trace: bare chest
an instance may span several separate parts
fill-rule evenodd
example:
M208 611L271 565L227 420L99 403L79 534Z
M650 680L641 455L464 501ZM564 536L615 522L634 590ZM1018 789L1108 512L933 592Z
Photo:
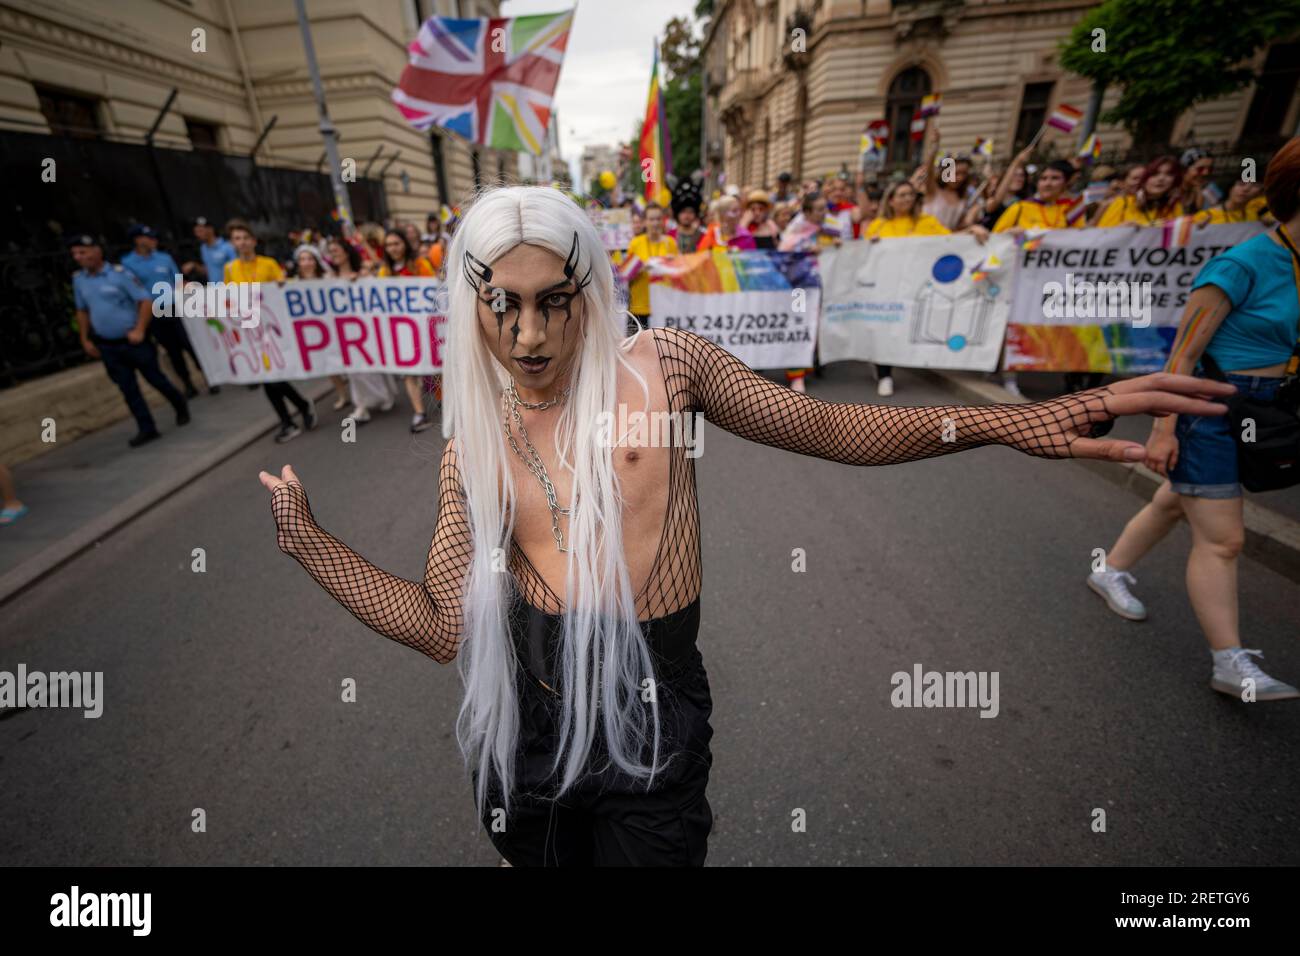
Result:
M675 425L670 414L661 378L646 380L650 389L649 404L635 380L620 384L617 406L592 425L600 454L607 455L615 480L622 548L635 594L650 576L669 512L672 456L682 452L674 447ZM557 532L567 548L573 546L570 517L558 511L569 506L577 477L571 468L561 464L555 444L555 429L560 410L549 409L541 413L522 411L527 440L512 423L511 431L517 451L507 441L508 465L515 492L514 540L551 590L563 597L568 557L557 548ZM526 463L535 450L555 491L555 509L542 482ZM613 539L608 515L600 532L602 545Z

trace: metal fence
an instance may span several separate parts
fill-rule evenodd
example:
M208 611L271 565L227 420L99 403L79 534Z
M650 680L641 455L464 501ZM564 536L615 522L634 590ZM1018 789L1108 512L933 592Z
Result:
M0 175L6 184L7 227L0 239L0 389L84 362L74 325L70 278L75 266L65 248L66 237L87 232L104 241L105 255L114 262L129 248L127 233L132 224L147 223L159 232L161 246L179 262L199 258L191 223L199 215L219 225L236 216L248 220L259 233L259 252L283 259L289 254L288 232L304 228L337 233L329 178L319 173L260 166L249 158L205 150L184 151L89 139L0 130ZM381 181L363 179L348 185L355 220L384 221L388 211Z

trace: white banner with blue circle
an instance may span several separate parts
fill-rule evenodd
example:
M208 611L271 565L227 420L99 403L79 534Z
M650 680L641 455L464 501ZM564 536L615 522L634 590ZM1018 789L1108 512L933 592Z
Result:
M1012 275L1016 260L1015 240L1009 235L993 235L983 244L967 234L850 242L821 252L822 314L819 335L820 361L861 360L906 367L990 371L997 367L1010 310Z

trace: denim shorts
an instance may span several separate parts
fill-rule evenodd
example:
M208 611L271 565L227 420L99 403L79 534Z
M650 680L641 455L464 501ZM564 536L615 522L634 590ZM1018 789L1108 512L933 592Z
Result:
M1174 433L1179 443L1178 462L1169 474L1172 490L1180 495L1213 499L1227 499L1241 497L1242 491L1238 478L1237 444L1230 415L1210 417L1179 415ZM1227 380L1238 388L1238 395L1247 395L1266 401L1273 399L1283 378L1250 376L1228 373Z

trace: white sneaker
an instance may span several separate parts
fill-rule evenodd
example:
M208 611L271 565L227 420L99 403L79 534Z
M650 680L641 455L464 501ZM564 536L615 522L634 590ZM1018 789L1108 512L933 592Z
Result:
M804 377L799 377L791 380L790 387L793 391L801 393L806 393L806 386Z
M352 412L349 417L359 424L369 423L371 419L370 411L366 408L358 405Z
M1016 397L1023 398L1023 394L1014 376L1007 376L1002 381L1002 387Z
M881 397L891 397L894 393L894 384L891 376L885 376L880 379L878 383L877 394Z
M1088 586L1105 600L1110 609L1120 616L1133 621L1146 620L1147 614L1144 604L1129 591L1128 585L1136 584L1135 578L1126 571L1110 570L1090 574L1087 580Z
M1251 656L1263 657L1262 651L1242 648L1234 648L1213 652L1214 664L1211 686L1216 691L1250 702L1252 693L1255 701L1294 699L1300 698L1300 690L1268 675L1256 665Z

